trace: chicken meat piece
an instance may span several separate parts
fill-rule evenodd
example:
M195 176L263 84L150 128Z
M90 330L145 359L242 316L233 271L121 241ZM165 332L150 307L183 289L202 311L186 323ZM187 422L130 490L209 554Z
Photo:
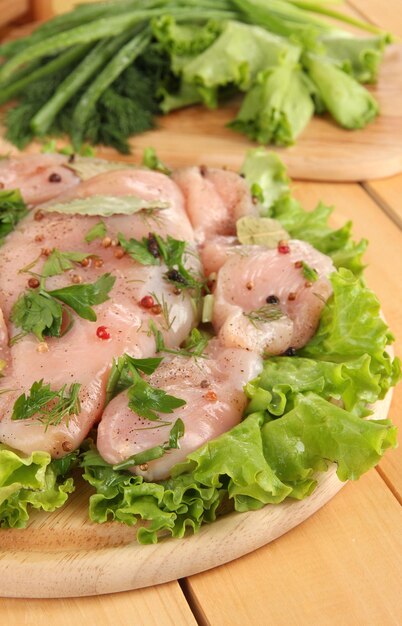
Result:
M175 410L172 415L159 414L164 422L168 420L171 424L150 429L149 424L155 427L157 423L151 422L132 411L128 405L127 392L121 393L107 405L98 428L97 447L103 458L111 464L117 464L134 455L166 442L169 438L169 431L176 419L181 418L184 424L185 430L183 437L179 440L180 448L167 451L163 457L147 463L147 468L136 466L131 468L134 473L142 475L146 480L153 481L167 478L173 466L185 460L188 454L237 425L241 420L247 401L243 388L246 383L257 376L262 371L262 360L257 354L244 350L233 348L223 348L216 339L210 341L204 358L178 356L165 359L159 367L150 377L148 382L154 387L162 389L168 394L185 400L186 404Z
M284 251L256 246L236 246L232 248L229 256L218 272L214 293L213 325L223 345L251 350L268 355L276 355L284 353L290 348L299 348L305 345L316 331L321 313L326 301L333 291L328 276L335 270L331 259L318 251L306 242L291 240ZM315 270L313 280L306 278L306 268Z
M7 238L0 252L0 304L12 345L5 359L7 364L0 386L6 393L0 393L0 441L26 453L36 450L48 451L55 457L60 457L78 446L102 413L105 395L105 386L113 359L126 352L134 357L149 357L155 353L155 339L149 329L150 319L154 322L168 347L178 347L187 337L198 321L191 294L184 289L180 293L166 278L167 267L163 265L141 265L112 244L120 231L127 238L140 239L151 231L192 240L192 231L184 212L181 193L170 179L158 173L131 170L114 173L114 195L128 195L131 188L135 194L148 200L155 188L169 204L162 217L146 212L129 216L117 215L104 219L108 235L105 241L98 239L88 244L84 237L100 218L44 212L39 220L32 214L28 215ZM47 291L81 283L93 283L105 273L111 273L116 279L107 301L93 307L98 319L94 323L72 313L73 327L63 337L47 337L40 343L32 333L15 340L20 331L10 320L13 305L27 288L31 270L39 275L51 249L67 252L80 252L91 256L87 262L46 280ZM11 419L14 404L19 394L28 393L33 382L42 380L56 390L72 383L80 383L81 413L46 429L36 418L18 421ZM189 250L184 264L197 276L202 272L195 250ZM103 193L104 176L110 182L110 173L98 176L99 186L82 183L88 195ZM4 332L0 323L0 340Z
M29 206L35 206L46 202L80 183L80 178L68 166L68 157L60 154L39 154L12 158L0 161L0 189L19 189L25 202Z
M258 210L252 199L247 183L242 177L233 171L201 167L190 167L176 170L173 174L173 179L181 189L185 198L187 212L194 229L197 242L201 243L218 235L234 235L236 231L236 220L245 215L258 215Z

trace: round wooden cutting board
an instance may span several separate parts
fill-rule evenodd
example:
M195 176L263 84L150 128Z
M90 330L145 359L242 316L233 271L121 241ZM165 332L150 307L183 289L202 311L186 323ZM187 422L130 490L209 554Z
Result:
M274 540L301 523L327 503L345 485L338 480L335 467L331 466L328 472L320 476L318 487L312 495L303 501L288 500L279 505L267 505L263 509L246 513L231 513L220 518L212 524L203 526L199 533L180 539L165 539L154 545L139 545L135 539L135 529L113 522L101 525L92 523L87 518L88 499L91 492L87 486L77 480L77 489L63 508L51 514L34 514L28 528L23 530L0 530L0 597L32 597L43 598L94 595L129 590L166 582L194 574L220 565L244 555ZM393 395L389 393L385 400L376 404L375 419L385 419Z

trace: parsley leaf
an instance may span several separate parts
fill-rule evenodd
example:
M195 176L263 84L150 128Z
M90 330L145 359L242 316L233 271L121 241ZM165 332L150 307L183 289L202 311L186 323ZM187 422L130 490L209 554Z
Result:
M28 396L24 393L19 396L14 404L11 420L23 420L31 418L36 415L38 420L45 424L45 428L58 425L63 419L72 415L78 415L81 409L78 395L82 384L76 383L71 384L66 394L66 384L61 387L58 391L52 391L49 384L44 384L43 379L33 383Z
M133 369L138 370L148 375L152 374L164 359L155 357L144 359L137 359L132 357L127 354L124 354L116 360L113 360L113 365L108 380L106 388L106 404L108 404L116 395L132 386L133 382Z
M149 248L149 238L142 238L142 242L132 238L128 241L120 232L118 235L118 240L121 246L127 254L136 261L143 265L160 265L160 259L151 252Z
M156 153L155 149L151 147L144 148L142 163L144 166L167 175L171 175L172 171L167 165L160 160Z
M66 271L74 268L74 263L80 263L90 255L78 252L63 252L55 248L47 258L43 266L42 273L43 278L59 275Z
M131 410L140 416L152 421L159 421L159 416L157 412L169 414L178 408L186 404L185 400L170 395L161 389L153 387L143 379L139 379L128 389L128 405Z
M107 232L106 223L102 220L101 220L91 228L87 233L84 239L87 243L91 243L93 241L97 239L102 239L106 236Z
M312 268L306 263L302 260L302 265L303 273L304 277L309 281L314 282L318 280L318 274L316 270Z
M179 417L172 427L169 433L169 440L161 445L149 449L131 456L131 457L120 463L113 466L113 470L119 470L126 469L130 467L144 464L161 457L169 450L180 448L179 439L185 434L185 427L183 422Z
M95 312L91 307L94 305L103 303L109 299L108 295L114 284L116 279L110 273L106 273L99 278L95 283L86 283L74 285L48 292L49 295L61 301L70 307L81 317L90 321L96 321L97 317Z
M43 336L60 336L63 312L62 306L52 297L45 291L37 291L31 289L21 295L15 303L12 309L10 317L11 321L26 333L33 332L38 339L43 342Z
M0 190L0 246L2 243L4 238L11 232L12 232L17 224L28 212L27 208L23 200L19 190Z

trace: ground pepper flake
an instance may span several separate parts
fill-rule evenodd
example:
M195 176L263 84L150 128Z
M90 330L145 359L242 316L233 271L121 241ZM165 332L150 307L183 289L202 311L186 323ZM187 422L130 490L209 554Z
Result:
M34 219L35 221L39 221L43 220L44 216L44 215L43 211L39 210L36 210L34 214Z
M297 261L294 263L294 267L298 269L302 268L303 266L303 265L302 261Z
M96 331L96 333L97 337L103 340L107 340L110 339L111 336L109 331L107 327L105 326L99 326Z

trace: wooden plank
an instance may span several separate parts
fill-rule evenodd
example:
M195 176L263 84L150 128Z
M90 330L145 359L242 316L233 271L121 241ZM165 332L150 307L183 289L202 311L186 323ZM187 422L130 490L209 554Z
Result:
M2 27L10 22L15 19L22 16L28 9L28 0L0 0L0 27Z
M402 12L402 0L388 0L385 2L381 2L378 0L349 0L349 4L358 11L358 12L362 17L384 29L388 30L398 37L402 37L402 22L401 18Z
M339 227L348 220L352 220L354 224L354 232L356 239L367 238L370 243L365 259L368 265L366 272L367 282L379 297L384 313L391 328L397 338L395 345L396 354L402 355L402 310L400 306L400 284L402 273L402 263L400 253L402 242L402 237L398 228L378 207L362 188L356 185L336 184L316 184L299 182L294 184L294 192L307 208L313 208L320 199L336 208L332 217L333 226ZM380 468L395 493L402 498L402 450L400 446L397 450L389 451L380 464ZM395 422L401 424L402 406L402 384L395 391L389 416Z
M376 181L368 181L362 184L366 190L398 226L402 229L402 204L401 200L402 196L402 174L394 177Z
M399 506L376 472L372 470L358 484L350 484L313 518L271 544L226 566L192 577L188 581L188 598L205 622L213 626L243 626L259 624L271 624L277 626L337 626L341 625L370 626L396 626L401 623L402 605L400 590L400 556L402 548L402 537L400 531L402 516Z
M151 587L142 590L110 595L99 597L47 599L35 600L0 598L0 617L3 624L12 624L28 626L40 626L47 623L51 625L66 626L73 624L97 624L101 626L109 624L116 626L126 626L131 623L141 626L195 626L196 622L178 584L174 582L156 587Z

